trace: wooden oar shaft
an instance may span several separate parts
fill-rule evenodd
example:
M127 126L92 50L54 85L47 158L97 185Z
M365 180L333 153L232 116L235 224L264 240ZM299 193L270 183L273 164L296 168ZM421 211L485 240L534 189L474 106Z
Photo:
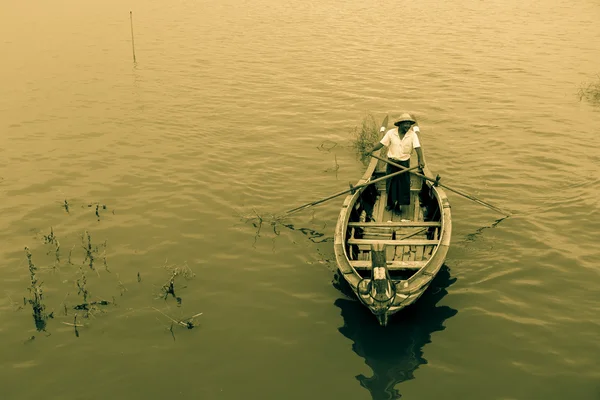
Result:
M418 168L418 166L414 166L416 167L409 168L399 171L393 173L359 185L357 185L351 188L337 193L319 200L313 202L307 203L303 205L287 211L284 213L288 215L301 210L305 208L319 204L334 198L361 188L370 185L390 178L404 173L409 172Z
M475 197L471 195L450 187L437 181L435 178L432 178L416 172L411 171L411 173L417 176L425 179L435 183L440 186L444 188L454 192L462 196L494 210L507 216L512 214L499 208ZM407 170L406 168L398 164L391 161L372 154L371 156L377 159L387 163L401 169Z

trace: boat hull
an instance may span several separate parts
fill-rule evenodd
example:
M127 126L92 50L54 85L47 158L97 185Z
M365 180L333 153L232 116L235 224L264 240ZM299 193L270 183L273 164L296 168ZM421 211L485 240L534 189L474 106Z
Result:
M353 290L358 300L372 312L381 325L387 325L392 315L417 301L421 297L443 265L449 248L451 235L451 217L449 201L443 189L426 180L413 175L411 179L411 206L399 213L385 209L386 196L385 181L363 187L345 197L339 214L334 237L334 249L338 270ZM373 158L361 180L357 181L357 186L385 176L385 163ZM423 174L431 176L430 171L426 169Z

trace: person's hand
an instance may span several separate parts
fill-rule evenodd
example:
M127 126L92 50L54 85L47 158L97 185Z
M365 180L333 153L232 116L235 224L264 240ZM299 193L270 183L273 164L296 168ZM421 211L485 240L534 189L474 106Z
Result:
M382 126L380 129L380 132L384 132L386 128Z

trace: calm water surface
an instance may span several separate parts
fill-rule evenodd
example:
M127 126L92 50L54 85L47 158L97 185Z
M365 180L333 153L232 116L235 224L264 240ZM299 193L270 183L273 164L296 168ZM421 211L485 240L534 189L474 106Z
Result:
M593 1L439 1L405 2L240 0L167 2L155 0L90 4L68 0L55 2L25 1L0 4L0 277L0 385L3 399L102 399L106 398L263 399L600 399L599 209L600 107L578 99L577 90L600 73L600 3ZM407 110L418 115L427 163L446 183L516 213L509 219L450 192L454 222L453 241L446 265L422 300L383 328L348 293L335 274L333 231L342 197L271 225L272 215L345 189L360 178L364 168L352 150L353 130L370 113L378 120ZM32 314L29 271L24 246L30 248L48 312L54 312L43 331L37 330ZM82 278L90 301L107 300L88 317L74 307L83 303ZM129 11L133 10L137 64L132 62ZM91 238L95 272L85 262L86 230ZM175 271L175 295L164 299L162 289ZM199 313L194 330L171 324ZM58 261L55 243L43 243L52 230L60 245ZM77 312L78 335L72 325Z

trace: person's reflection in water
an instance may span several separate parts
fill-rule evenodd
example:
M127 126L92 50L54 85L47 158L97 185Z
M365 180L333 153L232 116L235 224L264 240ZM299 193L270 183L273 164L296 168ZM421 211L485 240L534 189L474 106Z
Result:
M359 356L363 357L374 373L370 378L360 375L356 377L362 386L368 390L374 400L402 398L400 392L395 388L398 384L414 378L414 371L422 364L426 364L427 360L423 356L422 347L431 341L431 333L445 329L444 322L449 318L455 315L458 311L447 306L435 306L447 293L446 289L455 282L457 278L451 278L449 269L444 265L429 288L415 304L391 317L388 327L381 327L373 315L357 300L337 299L335 303L340 309L345 325L338 330L354 342L353 349ZM344 279L336 275L333 285L344 293L354 296Z

